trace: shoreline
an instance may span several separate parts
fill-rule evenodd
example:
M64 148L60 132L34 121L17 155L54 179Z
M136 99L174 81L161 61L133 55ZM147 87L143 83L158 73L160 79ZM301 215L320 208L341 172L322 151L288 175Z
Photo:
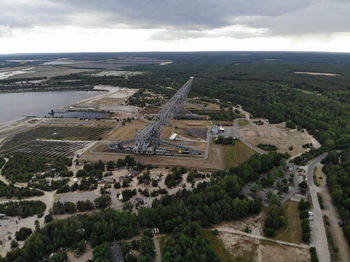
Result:
M28 116L23 116L9 121L4 123L0 123L0 139L4 134L2 133L6 132L6 133L11 131L11 129L14 129L21 127L26 124L28 123L26 122L34 119L38 119L39 121L38 120L39 124L44 119L51 119L40 116L30 115L26 115ZM37 91L39 92L43 92L48 91L46 92L54 91L58 91L56 92L63 91L92 91L103 92L103 90L92 90L94 89L84 90L80 89L70 90L64 89L66 90L53 90ZM71 102L73 103L66 104L62 106L57 108L58 109L71 106L72 105L89 98L87 98L76 101ZM0 90L0 95L3 93L23 93L21 92L1 92ZM100 95L102 94L96 94L96 95L89 97L92 98ZM5 129L10 129L10 130L5 131L7 130ZM27 90L27 92L31 92L29 91Z
M94 88L90 86L84 86L80 87L50 87L30 88L25 88L5 89L1 89L0 87L0 94L5 93L15 93L34 92L50 92L55 91L59 92L60 91L100 91L98 90L94 90Z

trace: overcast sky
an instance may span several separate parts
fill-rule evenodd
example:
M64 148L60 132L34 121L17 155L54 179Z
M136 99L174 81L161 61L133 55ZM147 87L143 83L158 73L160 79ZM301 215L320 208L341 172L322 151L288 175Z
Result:
M99 51L103 52L140 51L183 51L248 50L323 51L350 52L350 0L123 0L0 0L0 53L57 52L84 52Z

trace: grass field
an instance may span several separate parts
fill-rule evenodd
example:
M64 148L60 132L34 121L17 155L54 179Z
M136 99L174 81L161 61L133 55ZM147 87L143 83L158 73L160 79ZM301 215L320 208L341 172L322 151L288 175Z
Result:
M287 223L286 227L280 230L276 235L275 239L295 243L302 243L301 234L302 236L301 227L301 222L299 218L298 204L297 202L289 201L282 207L286 215L287 219Z
M238 120L238 124L240 127L243 126L250 124L248 123L250 122L246 119L240 119Z
M234 262L237 260L234 260L230 253L225 247L221 239L219 238L210 231L206 229L205 233L205 237L210 243L216 255L219 257L220 261L225 262Z
M126 125L125 126L121 126L115 129L106 139L107 140L126 140L133 139L135 135L136 129L139 131L143 129L146 125L148 123L139 120L135 120L130 123L126 123Z
M234 146L230 145L226 145L224 146L225 164L226 168L234 167L247 160L253 155L255 154L255 152L244 144L239 141L237 141Z

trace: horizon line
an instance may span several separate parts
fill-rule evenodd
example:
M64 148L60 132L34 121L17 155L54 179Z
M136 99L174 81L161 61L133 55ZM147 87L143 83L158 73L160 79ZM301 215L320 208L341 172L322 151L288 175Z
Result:
M82 51L50 52L26 52L20 53L22 52L14 53L0 53L0 56L21 55L33 55L56 54L92 54L96 53L105 54L128 53L235 53L233 52L240 53L244 52L259 53L318 53L333 54L331 53L340 54L350 54L350 52L342 51L322 51L312 50L314 51L307 50L303 51L299 50L209 50L205 51L205 50L198 51L192 50L194 51Z

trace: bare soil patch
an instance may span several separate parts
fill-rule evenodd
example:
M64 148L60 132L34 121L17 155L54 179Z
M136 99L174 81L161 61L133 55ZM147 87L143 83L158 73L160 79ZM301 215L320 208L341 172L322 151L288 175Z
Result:
M332 77L336 76L340 76L340 74L333 73L329 73L315 72L294 72L294 74L303 74L315 76L330 76Z
M242 127L240 130L241 135L250 143L256 146L260 144L271 144L277 146L277 151L282 153L286 152L293 156L300 154L307 151L301 146L308 143L312 143L315 148L319 148L320 146L319 142L305 131L302 132L295 129L289 129L285 128L285 122L280 124L272 124L257 126L252 126ZM289 146L293 146L293 150L289 150Z
M107 136L105 140L128 140L134 138L136 130L140 131L142 129L146 126L147 123L145 121L139 120L135 120L128 123L126 123L125 126L120 126L114 129L109 136Z
M169 124L170 126L185 127L209 127L210 125L210 121L202 120L171 120Z
M239 220L226 222L222 222L221 224L217 225L217 227L232 228L237 230L244 231L247 227L251 230L251 234L258 235L262 235L263 233L263 228L264 222L266 215L266 211L264 208L263 210L259 215L253 216L248 217L243 220Z
M281 245L268 241L261 241L262 245L261 253L262 255L262 262L308 262L310 261L310 257L309 250L307 249L302 249L288 246Z

